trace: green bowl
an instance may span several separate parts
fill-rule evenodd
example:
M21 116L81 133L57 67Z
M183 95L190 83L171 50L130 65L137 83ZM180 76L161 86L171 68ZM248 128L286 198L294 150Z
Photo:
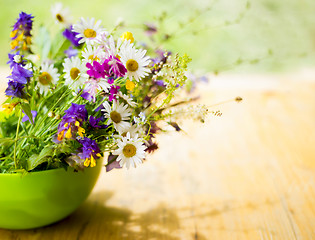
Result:
M40 227L54 223L66 217L79 207L88 196L92 190L97 180L102 166L100 161L95 168L86 168L83 172L75 172L70 167L67 171L64 169L57 169L30 173L25 175L17 174L0 174L0 228L13 229L28 229Z

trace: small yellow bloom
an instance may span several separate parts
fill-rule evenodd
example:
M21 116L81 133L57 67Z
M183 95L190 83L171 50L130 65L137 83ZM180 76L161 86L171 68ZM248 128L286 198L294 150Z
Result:
M91 157L91 165L89 166L94 167L96 166L96 161L93 156L92 154Z
M62 141L64 133L64 130L62 131L58 134L57 140L58 138L58 141Z
M15 37L18 31L19 30L15 30L10 33L10 38L11 38Z
M26 44L26 42L23 42L22 50L23 48L23 50L27 50L28 48Z
M135 87L135 83L131 81L128 79L127 78L126 85L126 89L132 91L133 91L133 90Z
M134 42L134 38L132 33L130 32L125 32L121 35L121 39L124 40L130 40L130 43L133 43Z
M7 104L3 104L2 107L4 110L2 111L8 115L11 114L16 104L12 104L6 103Z
M100 153L97 153L96 156L98 157L102 157Z
M86 159L84 162L84 166L87 167L89 166L91 161L89 160L91 159L87 158Z
M18 41L22 41L24 36L23 32L19 35L18 36L16 39Z
M76 121L75 124L75 126L79 127L80 125L79 121Z
M28 36L26 38L26 43L29 45L32 43L31 38L32 37Z
M85 133L85 129L81 127L80 128L79 126L78 131L79 136L83 138L83 134Z
M14 40L10 43L11 49L15 49L18 45L19 43L16 39Z
M71 128L70 126L65 135L66 138L71 138L72 136L71 132Z

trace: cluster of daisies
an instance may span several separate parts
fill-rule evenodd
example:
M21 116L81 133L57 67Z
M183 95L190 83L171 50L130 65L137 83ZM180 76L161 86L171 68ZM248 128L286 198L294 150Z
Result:
M123 32L120 37L115 37L103 28L100 21L96 21L92 18L81 18L78 22L73 24L68 10L59 3L53 6L51 11L57 23L61 23L66 48L61 50L50 59L34 58L34 54L31 49L31 33L34 16L21 12L13 28L11 35L11 51L9 55L9 63L12 71L6 92L8 99L3 106L9 118L15 117L17 126L15 137L26 135L26 139L30 138L30 142L36 145L39 150L50 146L51 152L41 150L47 159L61 158L69 165L78 169L95 166L99 158L103 157L104 152L109 152L108 160L106 165L107 169L126 167L135 167L142 163L147 153L157 149L157 144L153 141L155 133L160 130L152 116L158 109L152 110L151 106L155 96L163 92L166 87L162 80L156 77L158 72L166 62L170 53L160 55L153 59L146 55L148 51L138 47L131 32ZM24 152L19 152L16 147L24 148L25 141L21 141L12 146L14 154L11 158L17 166L20 158L25 157ZM22 129L18 126L23 118ZM37 154L27 153L33 158Z

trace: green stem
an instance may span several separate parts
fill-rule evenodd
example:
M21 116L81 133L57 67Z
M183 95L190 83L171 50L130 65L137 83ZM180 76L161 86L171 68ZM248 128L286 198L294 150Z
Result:
M15 169L17 169L17 164L16 153L17 145L19 130L20 125L22 116L22 109L20 109L19 118L17 126L16 135L14 147L14 159Z

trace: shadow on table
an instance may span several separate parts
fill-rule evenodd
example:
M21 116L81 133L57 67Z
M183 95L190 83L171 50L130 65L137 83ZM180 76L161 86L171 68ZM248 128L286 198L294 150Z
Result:
M107 206L106 203L114 194L106 191L92 194L88 200L77 210L73 214L59 222L46 227L31 230L11 231L12 239L61 239L65 240L70 239L91 239L95 240L100 239L128 239L137 240L158 239L179 240L178 233L180 226L179 219L175 211L161 204L148 212L137 214L128 209Z

